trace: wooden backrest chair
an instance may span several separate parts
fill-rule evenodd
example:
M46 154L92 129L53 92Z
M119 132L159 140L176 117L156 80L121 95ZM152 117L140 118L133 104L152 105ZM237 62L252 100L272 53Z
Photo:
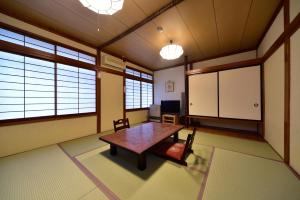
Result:
M164 140L166 141L161 142L152 148L152 152L159 156L166 158L170 160L186 166L187 164L185 160L188 155L193 152L192 147L193 144L196 131L196 128L194 128L192 134L188 134L187 139L184 143L173 142L169 140Z
M115 121L114 119L113 123L114 127L114 131L116 132L123 129L128 128L130 128L129 119L127 118L125 119L119 119Z

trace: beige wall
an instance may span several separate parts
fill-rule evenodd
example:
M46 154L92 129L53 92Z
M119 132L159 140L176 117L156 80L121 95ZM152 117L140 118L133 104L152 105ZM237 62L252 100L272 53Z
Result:
M144 122L148 120L148 110L139 110L141 111L127 112L126 113L126 117L130 119L129 120L130 124L135 124Z
M284 13L283 8L282 8L277 16L274 21L264 38L259 46L258 51L258 57L262 57L273 44L277 39L284 31Z
M48 38L55 41L66 44L75 48L77 48L95 55L97 54L97 50L95 49L77 42L61 36L45 30L32 25L19 20L11 17L4 14L0 13L0 22L22 29L29 32L33 32L35 34L39 35L43 37Z
M255 59L256 57L256 50L252 51L250 51L242 53L232 55L228 56L221 57L214 59L207 60L199 62L193 64L193 68L197 68L213 66L219 65L236 62L252 59Z
M300 118L300 59L299 55L300 49L300 31L298 28L298 31L292 36L290 41L291 43L291 74L290 103L290 158L290 164L300 175Z
M92 116L88 117L83 117L71 119L58 120L43 122L32 123L28 124L16 125L0 127L0 157L22 152L36 148L53 144L89 135L96 133L96 116Z
M299 15L300 9L300 1L298 0L290 0L290 23L297 15L298 13Z
M283 158L284 152L284 46L282 45L264 64L264 73L265 95L265 138Z
M101 75L101 131L113 130L113 120L115 120L123 118L123 85L123 76L113 74L104 72L102 72Z

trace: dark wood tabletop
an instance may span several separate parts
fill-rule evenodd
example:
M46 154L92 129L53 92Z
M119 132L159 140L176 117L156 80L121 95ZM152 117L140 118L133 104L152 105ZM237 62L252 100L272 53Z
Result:
M99 139L111 144L118 146L131 151L137 154L141 154L151 147L163 140L176 133L184 127L181 125L165 124L153 122L149 122L138 126L118 131L118 132L100 137Z

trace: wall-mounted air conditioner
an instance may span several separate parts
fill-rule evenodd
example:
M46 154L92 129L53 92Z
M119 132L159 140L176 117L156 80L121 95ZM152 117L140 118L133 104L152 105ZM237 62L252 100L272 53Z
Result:
M111 68L115 68L119 70L123 70L125 69L125 65L123 61L121 59L111 56L107 54L102 54L101 61L102 66Z

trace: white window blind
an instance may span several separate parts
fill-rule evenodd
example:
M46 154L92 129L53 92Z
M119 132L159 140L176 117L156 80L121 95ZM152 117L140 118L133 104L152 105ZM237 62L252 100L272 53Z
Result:
M152 104L153 89L153 85L151 83L143 82L142 83L142 108L146 108L151 106L150 105Z
M56 63L33 58L0 51L0 120L28 118L48 116L54 116L56 110L58 115L88 113L96 112L96 73L94 70L84 69L61 64L54 65ZM57 103L55 107L55 90L57 93ZM55 80L55 69L57 75ZM57 88L55 89L55 84Z
M96 72L92 70L90 70L79 68L79 113L85 113L92 112L96 112Z
M54 63L13 54L4 52L0 52L0 103L0 120L6 119L29 118L29 117L46 116L55 115L54 97L55 99L54 90Z
M20 34L14 32L1 28L0 29L0 40L1 40L24 46L39 50L50 53L54 54L55 52L55 45L49 43L36 39Z
M60 115L70 114L83 113L96 112L96 72L93 70L83 69L67 65L57 64L57 114Z
M55 84L55 63L27 57L25 57L25 118L33 117L48 116L55 115L55 88L54 90Z
M95 65L96 63L96 57L67 48L57 45L52 44L44 41L27 36L23 34L21 34L2 28L0 28L0 40L24 46L42 51L53 54L55 54L76 60ZM55 53L55 46L57 48Z
M140 99L141 99L140 93L141 89L141 86L140 81L129 79L126 78L126 109L130 109L139 108L141 107Z
M78 70L80 70L76 67L71 66L62 64L57 64L57 114L60 115L70 114L74 114L78 113L79 105L79 83Z

